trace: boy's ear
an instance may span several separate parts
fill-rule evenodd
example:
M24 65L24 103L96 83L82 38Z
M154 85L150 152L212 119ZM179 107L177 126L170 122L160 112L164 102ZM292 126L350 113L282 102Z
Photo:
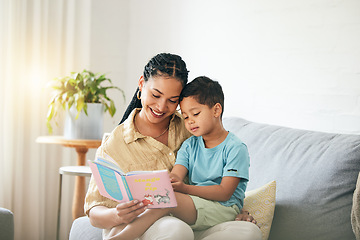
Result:
M214 116L216 117L220 117L222 112L222 107L220 103L216 103L213 108L214 110Z

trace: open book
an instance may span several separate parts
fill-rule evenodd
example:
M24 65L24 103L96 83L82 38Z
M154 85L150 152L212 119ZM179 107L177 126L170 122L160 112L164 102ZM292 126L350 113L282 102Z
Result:
M125 174L114 161L98 157L93 161L88 161L94 178L99 190L100 194L108 198L121 203L136 199L143 202L149 208L159 208L176 207L177 203L167 170L151 171L142 171L130 172Z

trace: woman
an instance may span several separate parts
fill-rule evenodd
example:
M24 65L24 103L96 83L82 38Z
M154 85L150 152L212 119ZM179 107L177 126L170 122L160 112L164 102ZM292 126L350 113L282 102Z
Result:
M145 67L143 75L139 78L138 88L121 122L97 151L97 156L110 157L116 161L124 172L139 170L148 170L171 169L175 161L175 155L184 140L188 138L189 134L185 128L183 120L176 110L182 88L187 84L188 73L185 62L177 55L162 53L152 58ZM121 225L131 222L140 214L144 212L145 208L142 203L135 200L127 203L119 204L100 195L93 179L91 178L85 202L85 211L94 227L104 228L103 236L106 240L121 230ZM239 220L249 220L238 222L229 222L217 225L203 232L196 233L197 239L216 239L220 236L225 239L239 239L240 234L246 239L261 239L261 233L257 226L249 221L254 219L245 213L238 216ZM140 239L194 239L194 233L188 225L180 220L173 217L168 216L160 219L151 226Z

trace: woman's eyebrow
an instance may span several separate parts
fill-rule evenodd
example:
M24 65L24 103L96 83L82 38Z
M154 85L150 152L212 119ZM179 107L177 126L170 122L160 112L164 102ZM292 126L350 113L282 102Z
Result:
M155 88L152 89L158 92L158 93L163 95L163 93L159 90Z
M155 88L152 89L156 91L159 93L159 94L164 95L161 91ZM172 96L169 98L178 98L181 96Z

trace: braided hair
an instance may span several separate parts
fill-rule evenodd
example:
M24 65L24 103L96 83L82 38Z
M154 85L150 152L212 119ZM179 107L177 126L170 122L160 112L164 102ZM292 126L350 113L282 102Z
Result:
M166 53L160 53L153 57L147 64L144 68L143 76L146 83L150 77L161 76L166 76L173 77L180 81L183 87L185 86L188 80L188 71L185 63L180 56L174 54ZM129 116L133 109L142 107L141 100L137 98L137 94L139 94L139 88L137 88L134 95L123 116L119 124L123 123Z

